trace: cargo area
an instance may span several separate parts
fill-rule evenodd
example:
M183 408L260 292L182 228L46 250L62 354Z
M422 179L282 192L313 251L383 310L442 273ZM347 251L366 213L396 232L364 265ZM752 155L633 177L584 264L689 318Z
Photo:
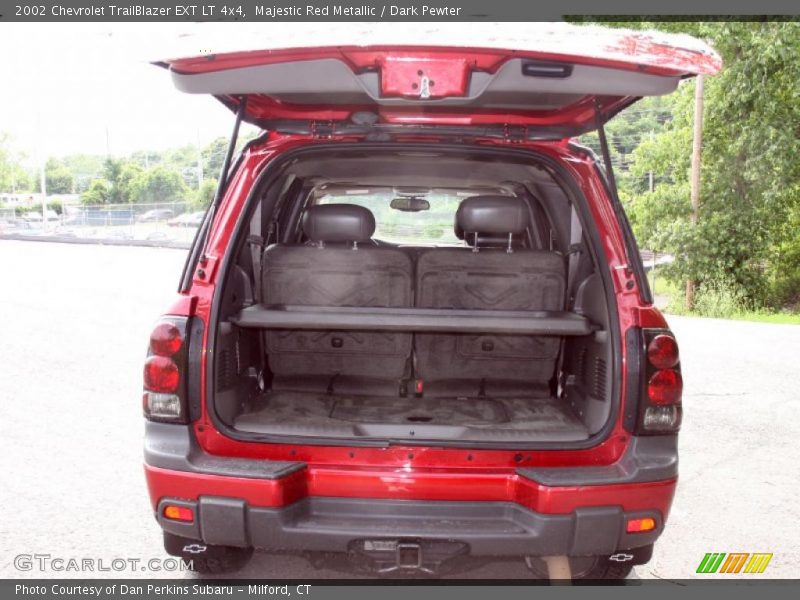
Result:
M538 398L511 397L507 398L422 398L342 396L284 391L270 392L258 399L260 410L243 414L235 418L234 427L239 431L260 434L312 435L346 439L370 437L443 439L481 441L509 441L534 437L539 441L574 441L586 439L589 435L586 427L566 404L548 397Z
M525 153L383 144L376 152L358 148L317 149L272 167L255 187L218 298L209 387L215 416L223 428L239 438L265 441L303 438L337 443L440 442L510 446L585 442L603 430L615 403L613 378L616 350L610 322L609 299L593 239L574 190L547 162Z

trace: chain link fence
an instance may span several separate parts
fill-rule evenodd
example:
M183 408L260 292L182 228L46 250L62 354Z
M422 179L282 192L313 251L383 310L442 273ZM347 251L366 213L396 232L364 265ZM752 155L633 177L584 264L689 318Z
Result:
M55 241L75 241L103 243L108 242L185 247L190 245L206 211L197 209L196 205L184 202L169 202L145 204L112 204L92 206L70 205L64 206L59 214L52 210L46 210L44 218L41 209L22 212L7 208L0 209L0 237L13 238L35 237Z

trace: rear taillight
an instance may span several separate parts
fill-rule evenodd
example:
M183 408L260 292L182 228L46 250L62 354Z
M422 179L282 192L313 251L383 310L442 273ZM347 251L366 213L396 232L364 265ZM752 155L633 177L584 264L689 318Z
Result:
M165 393L172 393L177 391L180 381L180 375L178 367L172 357L155 356L151 356L146 359L144 370L144 386L147 390Z
M182 317L165 317L156 325L151 333L147 356L144 367L144 383L143 408L145 417L151 420L177 422L183 423L188 422L186 396L186 345L187 319Z
M643 329L644 350L643 381L637 428L637 433L646 434L674 433L679 430L682 417L682 408L681 404L683 384L680 368L680 360L677 342L671 332L663 330Z
M673 405L681 401L682 387L682 378L680 372L671 368L658 370L650 377L647 386L647 395L651 403L661 406L668 405Z
M157 324L154 328L150 338L150 350L153 354L164 357L174 356L180 349L183 343L183 337L181 333L181 329L172 322L165 321Z
M679 353L676 340L670 335L659 333L652 338L647 346L647 356L649 364L658 369L669 369L677 365L679 361Z

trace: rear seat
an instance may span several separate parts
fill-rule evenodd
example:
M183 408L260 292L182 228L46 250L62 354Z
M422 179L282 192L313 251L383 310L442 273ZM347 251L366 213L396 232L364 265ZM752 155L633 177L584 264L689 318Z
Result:
M309 245L273 245L264 252L262 264L262 299L265 304L281 304L370 307L413 307L413 268L411 258L399 249L377 247L371 239L375 229L375 218L368 209L349 203L312 206L304 213L302 226ZM334 391L338 393L364 393L397 394L400 380L410 376L410 360L412 348L412 334L387 332L274 330L266 332L266 346L270 368L275 376L272 387L302 391Z
M559 253L524 249L518 247L530 223L529 211L523 199L500 196L476 196L463 200L456 214L456 234L474 248L439 248L422 251L417 262L416 287L416 306L428 308L523 310L563 310L565 290L564 260ZM425 381L426 393L433 395L440 391L449 395L502 395L522 393L547 395L549 381L554 373L559 344L558 337L463 334L416 334L415 338L416 360L416 376Z

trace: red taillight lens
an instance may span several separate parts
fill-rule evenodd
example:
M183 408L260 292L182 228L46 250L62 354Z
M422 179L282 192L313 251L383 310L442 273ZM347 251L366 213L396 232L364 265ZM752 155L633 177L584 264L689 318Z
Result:
M147 390L164 393L171 393L177 391L180 377L177 365L169 358L161 356L151 356L146 359L144 370L144 386Z
M651 365L657 369L671 369L677 365L679 361L679 355L677 343L674 338L668 335L661 334L654 337L650 342L647 349L647 357Z
M183 342L180 330L172 323L162 322L155 327L150 337L150 349L155 354L164 357L170 357L176 354L180 349Z
M680 402L682 393L683 384L681 374L677 371L673 369L664 369L655 372L651 377L647 386L647 393L650 400L653 404L660 405L671 405Z

